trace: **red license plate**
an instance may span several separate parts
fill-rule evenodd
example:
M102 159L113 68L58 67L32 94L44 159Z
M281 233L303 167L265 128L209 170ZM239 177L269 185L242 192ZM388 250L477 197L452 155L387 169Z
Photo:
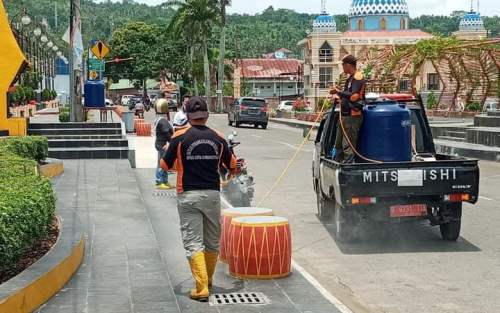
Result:
M414 217L423 216L427 215L427 206L424 204L413 204L411 205L401 205L391 206L390 209L390 216L393 217Z

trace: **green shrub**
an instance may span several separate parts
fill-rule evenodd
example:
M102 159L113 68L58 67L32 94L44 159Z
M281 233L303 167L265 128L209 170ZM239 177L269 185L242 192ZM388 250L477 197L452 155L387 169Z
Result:
M29 136L25 137L9 137L0 140L0 149L3 147L8 151L21 157L34 160L39 161L43 160L48 157L48 142L47 138L39 136Z
M469 111L475 112L483 110L482 109L482 107L480 103L476 102L471 102L473 103L468 103L465 107L466 110Z
M60 112L59 115L59 121L62 123L66 123L70 121L70 114L67 112Z
M427 102L427 109L431 110L436 108L437 104L437 100L436 96L434 92L432 92L428 95Z
M47 140L42 137L23 137L19 138L8 138L0 140L0 271L14 268L19 260L34 242L46 236L54 216L56 199L49 180L39 175L37 170L38 160L44 159L47 155Z
M12 268L18 261L21 256L32 246L35 241L46 236L55 213L55 197L50 182L45 178L35 175L28 175L26 176L19 176L9 179L2 179L0 183L0 271ZM15 169L11 173L16 174Z

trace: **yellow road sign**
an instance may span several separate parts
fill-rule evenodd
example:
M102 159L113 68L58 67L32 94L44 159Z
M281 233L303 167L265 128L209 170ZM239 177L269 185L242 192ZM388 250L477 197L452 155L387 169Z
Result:
M95 43L95 44L91 49L92 53L99 59L103 59L110 51L109 47L105 46L107 45L102 42L103 41L99 41Z
M92 80L96 80L99 76L99 74L95 71L91 71L89 72L89 76Z

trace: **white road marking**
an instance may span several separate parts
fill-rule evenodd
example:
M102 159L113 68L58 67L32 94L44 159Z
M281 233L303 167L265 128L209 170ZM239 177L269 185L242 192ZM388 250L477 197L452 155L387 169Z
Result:
M479 196L480 199L483 199L489 201L494 201L494 199L488 198L483 196Z
M273 139L273 142L289 147L294 150L296 150L299 148L296 146L285 142L279 141L274 141ZM312 150L308 149L303 149L300 151L307 152L312 152Z
M256 135L251 135L252 137L259 138L264 138L262 136Z
M319 292L331 303L342 313L353 313L353 311L351 310L337 298L333 295L325 288L310 274L302 267L296 262L292 258L292 264L293 268L301 274L315 289ZM229 208L234 208L224 197L221 197L221 202L224 207Z

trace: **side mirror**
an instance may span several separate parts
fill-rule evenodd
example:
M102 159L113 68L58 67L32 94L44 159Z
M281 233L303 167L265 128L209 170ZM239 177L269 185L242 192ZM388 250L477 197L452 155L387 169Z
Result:
M238 136L238 135L237 131L233 131L232 134L234 137Z
M227 140L230 141L234 140L234 136L235 135L231 134L229 136L228 134Z

